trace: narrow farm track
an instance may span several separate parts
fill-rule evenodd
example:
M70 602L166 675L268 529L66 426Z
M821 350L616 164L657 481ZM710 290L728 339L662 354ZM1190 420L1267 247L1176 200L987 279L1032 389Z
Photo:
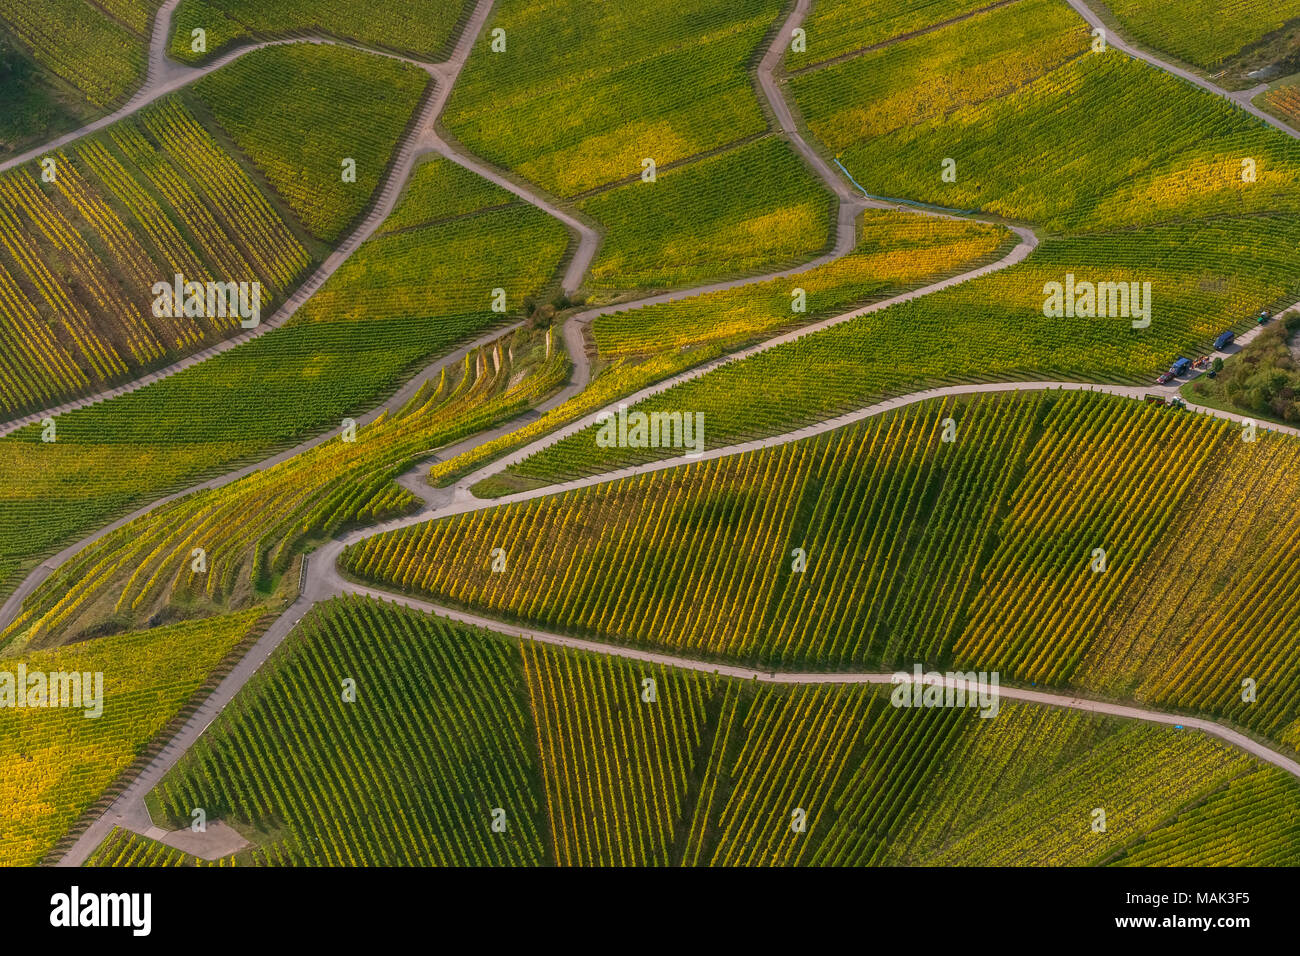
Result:
M689 669L776 683L888 684L891 674L823 674L766 672L531 631L350 582L341 576L336 562L344 546L380 532L450 514L486 508L678 466L686 459L670 459L492 501L475 500L468 490L473 483L593 423L599 411L469 475L449 489L433 489L410 473L400 481L427 501L423 512L329 542L308 560L299 597L270 627L165 747L58 861L61 866L82 864L115 825L157 837L158 829L150 817L143 798L201 735L314 604L340 594L362 594L532 640ZM853 247L857 214L867 207L899 209L930 215L947 215L859 197L802 138L778 89L775 73L791 30L803 21L813 0L799 0L758 67L758 84L781 130L840 201L834 248L819 259L792 270L698 287L579 313L563 329L575 370L569 384L534 411L499 428L439 451L447 459L506 433L580 392L591 379L584 329L597 316L797 274L847 254ZM403 148L438 153L487 178L557 218L579 235L563 281L566 291L576 290L598 247L600 235L576 218L446 143L434 130L439 114L492 7L492 0L480 0L448 63L422 66L435 77L435 90L423 109L430 114ZM707 452L701 459L734 455L808 437L914 403L948 395L1011 390L1090 389L1137 399L1149 393L1175 394L1174 389L1049 382L1007 382L951 386L894 398L784 435ZM1002 696L1034 703L1187 727L1216 736L1300 778L1300 764L1261 742L1209 720L1041 691L1004 687ZM1006 256L991 264L794 331L677 376L621 400L630 403L699 376L728 361L743 358L880 309L944 289L1023 261L1037 245L1037 236L1027 227L1011 226L1021 240ZM155 26L147 85L125 110L137 109L198 77L179 73L164 55L171 12L180 0L167 0ZM1300 133L1203 80L1114 40L1116 48L1234 101L1271 125L1299 139ZM460 359L468 349L498 337L503 329L433 365L387 404L397 408L437 368ZM326 435L244 471L266 467L333 436ZM0 611L0 630L10 622L22 599L17 593ZM93 130L89 127L0 168L7 168ZM1239 422L1243 416L1198 406L1199 412ZM65 554L76 552L111 531L110 527L72 546ZM1097 17L1080 0L1068 1L1091 24ZM209 72L256 46L233 53L204 69ZM48 577L56 558L34 571ZM94 129L130 114L121 110ZM1283 426L1268 426L1298 436L1300 430ZM242 476L238 473L213 480L223 484ZM385 187L400 182L394 167Z

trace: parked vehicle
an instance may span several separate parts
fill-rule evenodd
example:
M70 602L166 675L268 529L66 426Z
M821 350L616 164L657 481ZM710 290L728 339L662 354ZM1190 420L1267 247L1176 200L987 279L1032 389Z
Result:
M1172 381L1175 377L1172 371L1166 371L1159 376L1157 380L1157 384L1164 385Z
M1262 310L1258 318L1258 324L1263 325L1268 323L1272 317L1271 313L1267 310Z
M1233 344L1235 340L1235 333L1229 330L1221 333L1214 341L1214 349L1217 351L1222 351Z
M1192 369L1192 361L1184 357L1179 357L1171 367L1170 371L1174 377L1181 377L1187 374Z

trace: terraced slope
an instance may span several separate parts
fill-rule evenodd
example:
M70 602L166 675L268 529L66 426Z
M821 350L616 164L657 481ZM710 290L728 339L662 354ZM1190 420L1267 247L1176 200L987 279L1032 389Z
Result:
M450 217L417 191L409 195L419 218L433 217L426 226L378 236L362 246L286 326L109 403L59 417L56 443L43 442L39 425L0 439L9 466L0 477L0 580L10 588L19 569L131 508L241 463L255 461L360 415L434 358L518 315L526 297L547 288L569 241L564 228L537 209L519 204L500 206L496 194L471 186L472 203L455 193L440 194ZM505 289L507 313L492 312L495 288ZM482 208L481 214L463 215L467 203Z
M29 674L71 672L101 675L102 703L100 716L87 720L85 708L16 707L10 702L0 709L0 781L0 861L5 865L33 865L41 861L80 815L172 719L225 656L254 630L260 616L259 611L239 615L110 637L62 649L0 660L0 674L11 700L21 667Z
M1152 862L1209 862L1233 839L1239 849L1226 862L1296 861L1296 840L1288 826L1267 827L1251 807L1264 792L1280 819L1294 817L1300 786L1227 746L1191 732L1005 701L993 720L972 709L917 709L892 706L888 689L825 685L775 687L515 641L354 597L320 606L152 796L156 814L181 823L196 805L241 828L257 845L221 862L280 865L319 862L789 865L1102 863L1136 851ZM1197 822L1211 815L1229 831L1221 837ZM125 856L117 836L96 857ZM346 679L355 680L355 700L344 702ZM1097 808L1105 812L1105 830L1094 829Z
M237 43L307 33L322 34L348 40L364 46L397 51L425 62L439 62L445 55L458 25L469 12L469 0L391 0L380 7L360 0L278 0L274 4L253 0L183 0L176 9L169 52L175 59L193 63L209 59ZM193 30L205 29L205 51L194 52Z
M372 537L346 550L342 565L352 574L441 602L548 629L767 667L833 669L909 666L912 661L1000 671L1004 680L1071 687L1229 718L1289 747L1300 745L1300 693L1291 678L1300 656L1300 621L1291 601L1300 527L1285 503L1294 500L1298 444L1289 438L1265 436L1246 444L1231 424L1144 406L1127 399L1073 391L925 402L807 440L450 517ZM492 548L504 549L506 572L492 572ZM1244 702L1244 678L1269 691ZM1204 548L1204 529L1214 529L1214 548ZM1104 573L1094 570L1098 549L1104 551Z
M425 385L395 414L344 430L337 437L231 483L190 495L158 508L104 536L66 562L24 601L22 613L0 635L0 643L39 646L75 640L106 627L120 629L173 617L202 615L263 602L297 555L310 545L356 523L373 523L410 510L419 502L411 492L392 482L421 456L522 412L557 387L567 378L568 362L558 350L548 349L546 335L520 332L467 355L460 367Z

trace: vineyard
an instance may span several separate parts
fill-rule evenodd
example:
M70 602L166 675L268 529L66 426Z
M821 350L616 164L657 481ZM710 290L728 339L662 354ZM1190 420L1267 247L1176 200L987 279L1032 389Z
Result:
M1300 440L1267 427L1297 411L1295 314L1300 292L1300 139L1250 113L1247 99L1295 126L1298 0L1088 0L1112 43L1100 42L1078 0L388 0L178 0L170 25L157 18L165 0L0 0L0 154L35 157L0 174L0 422L135 383L142 386L0 435L0 596L14 595L0 628L0 866L591 866L1300 866ZM159 309L158 284L256 285L262 321L291 301L293 314L243 341L237 308ZM993 675L994 701L902 703L888 676L913 669ZM27 674L102 674L102 710L27 705ZM663 441L608 440L608 424L545 436L640 393ZM1226 357L1182 389L1170 363L1215 353ZM1170 406L1178 393L1265 420ZM1197 77L1126 51L1125 39L1198 71ZM222 836L184 840L197 810Z
M542 863L546 851L527 703L517 684L518 655L506 640L449 626L436 619L398 612L371 602L343 598L317 608L151 795L155 819L185 825L193 808L270 838L249 853L251 863L314 865L526 865ZM492 829L496 809L504 811L504 833ZM349 680L356 697L345 700Z
M905 130L1010 93L1045 75L1088 49L1088 30L1075 13L1059 0L1020 0L910 41L898 42L829 64L798 70L799 54L789 54L786 66L794 72L788 88L805 113L811 129L820 140L838 150L844 144ZM815 17L809 24L809 59L823 59L831 38L819 33ZM846 3L838 6L845 16L898 9L893 3L858 4ZM838 7L814 4L814 10L835 11Z
M106 626L122 628L166 618L242 606L265 597L302 547L355 523L372 523L411 510L418 502L410 492L392 482L420 456L518 414L560 385L567 375L568 361L560 352L522 332L467 355L460 369L425 385L401 410L358 428L353 440L340 436L220 488L189 495L133 521L90 546L65 564L25 601L22 613L0 638L26 647L70 641Z
M524 645L521 649L547 802L547 820L558 865L633 866L666 865L681 834L679 826L706 719L705 703L714 693L710 678L595 656L575 655L541 646Z
M1274 88L1262 94L1262 105L1292 125L1300 124L1300 87L1293 85L1287 85Z
M404 864L713 865L1096 864L1139 852L1147 862L1256 862L1295 862L1300 789L1284 775L1198 733L1006 701L995 721L961 709L915 710L890 706L888 691L858 686L765 686L512 640L376 602L344 597L317 608L151 796L155 818L182 824L195 806L238 827L256 845L220 862L271 865L399 863ZM183 863L173 851L115 833L92 859L145 866L150 858ZM1097 806L1108 815L1105 833L1091 829ZM355 699L343 700L350 677Z
M1119 865L1132 866L1159 865L1180 866L1295 866L1300 856L1300 819L1295 808L1296 782L1278 769L1260 769L1231 781L1226 788L1213 794L1203 803L1145 837L1116 861Z
M518 202L512 193L439 155L423 158L413 171L404 189L400 202L378 229L379 235L430 226L485 210Z
M102 716L88 720L81 708L0 708L0 866L33 865L41 861L84 810L91 805L195 693L226 654L251 635L259 620L260 612L109 637L69 647L0 660L0 673L13 674L21 664L30 671L103 673Z
M818 0L813 6L804 26L807 36L806 51L790 50L786 56L786 67L791 71L806 69L832 59L845 58L856 53L941 22L970 14L988 4L987 0Z
M0 31L10 32L29 50L35 62L71 88L93 108L101 112L126 100L144 78L149 24L161 0L114 0L98 4L85 0L46 0L38 4L27 0L0 0Z
M788 85L811 131L872 192L1031 221L1045 239L1024 263L733 363L639 404L638 411L696 411L706 416L713 446L777 433L836 415L893 394L951 382L1024 378L1145 382L1180 354L1203 355L1222 328L1240 329L1262 309L1278 310L1300 298L1300 274L1284 251L1295 244L1300 146L1230 104L1123 55L1088 53L1088 32L1076 15L1057 0L1019 0L850 58L831 61L793 76ZM1151 322L1138 330L1120 318L1044 318L1044 286L1072 274L1091 282L1138 279L1151 284ZM636 463L665 453L598 448L589 430L561 441L509 470L499 488L530 487ZM1022 74L1008 82L1007 50L1034 49L1033 63L1017 57ZM941 178L942 159L957 151L955 182ZM1253 178L1244 176L1242 156L1251 158ZM1062 158L1060 142L1080 144ZM873 103L889 103L872 119Z
M0 367L0 411L7 416L114 383L240 330L241 317L224 309L219 316L155 316L153 285L181 273L187 281L262 282L267 313L296 285L314 261L293 230L254 181L182 103L171 98L54 157L55 183L44 182L41 169L20 168L0 177Z
M647 643L696 656L763 662L788 668L884 665L913 658L939 659L957 624L958 606L945 607L941 595L957 597L970 587L979 556L996 530L997 503L1008 494L1046 399L978 398L959 410L953 402L922 405L805 442L787 443L754 455L734 456L407 528L368 539L346 552L342 563L352 574L443 601L587 636ZM957 415L973 432L961 443L942 443L942 420ZM490 550L501 546L507 554L507 573L491 572ZM807 572L792 573L792 551L800 547L811 557Z
M1296 219L1245 217L1204 224L1044 241L1025 262L991 275L852 320L727 365L640 402L635 410L647 412L695 411L704 414L710 448L770 435L846 413L892 395L955 382L1031 379L1148 383L1178 354L1204 355L1222 328L1242 329L1261 308L1277 309L1300 298L1300 279L1279 236L1300 237ZM1131 320L1117 317L1044 318L1043 286L1074 271L1080 280L1102 281L1141 275L1153 284L1150 327L1134 329ZM510 469L509 475L534 484L559 481L675 454L673 449L601 448L591 428L557 442Z
M1247 47L1300 16L1300 3L1295 0L1216 0L1191 8L1177 0L1106 0L1106 5L1127 32L1141 43L1169 53L1206 70L1215 69Z
M609 404L614 400L722 354L724 348L716 342L651 356L615 360L601 367L586 389L567 401L508 433L486 441L430 468L427 479L433 487L443 487L497 458ZM477 482L472 490L476 496L486 498L526 487L537 487L548 482L522 480L512 472L502 472Z
M855 688L825 686L759 692L748 708L725 705L701 793L684 861L713 866L831 865L1093 865L1163 821L1196 797L1251 769L1249 760L1206 738L1072 713L1010 704L991 721L965 710L907 710L890 706L886 696ZM1091 831L1091 813L1097 806L1108 813L1105 833ZM794 811L803 810L803 832L794 828ZM1184 850L1172 840L1165 853ZM1293 786L1289 803L1300 797Z
M84 865L88 867L167 867L221 865L234 865L232 857L217 864L195 857L162 843L120 828L115 828Z
M469 4L460 0L386 0L381 11L361 0L278 0L273 4L262 0L184 0L176 10L170 54L183 62L201 62L221 53L236 42L273 37L319 33L379 49L391 49L431 63L442 58ZM206 52L193 51L192 31L200 27L207 32Z
M793 79L789 87L813 135L847 167L867 191L988 213L1037 224L1046 234L1092 232L1105 229L1297 209L1300 145L1224 100L1115 51L1089 52L1087 29L1059 0L1040 0L1045 15L1028 21L1020 19L1025 1ZM1035 56L1007 76L1005 50L1031 46ZM955 162L955 180L947 182L941 174L945 157ZM1253 161L1253 179L1243 175L1243 157Z
M691 286L713 277L762 273L809 257L830 243L834 218L832 198L817 184L790 146L780 139L768 138L674 170L662 172L654 184L637 181L578 203L578 208L607 227L608 233L587 280L595 291Z
M1073 687L1228 718L1291 748L1300 743L1300 691L1291 676L1300 657L1300 618L1294 605L1300 521L1286 510L1296 496L1300 449L1291 439L1266 436L1244 444L1231 423L1165 411L1093 392L1003 394L919 403L818 437L416 525L371 538L345 551L343 564L352 574L447 603L553 630L656 647L693 656L792 668L830 669L907 666L911 661L1000 671L1007 680ZM1269 690L1250 703L1240 693L1244 676ZM1207 550L1198 528L1227 528ZM505 574L491 570L494 547L508 555ZM1098 547L1105 552L1105 573L1092 569ZM944 442L945 420L957 431Z
M297 44L259 50L202 79L194 92L237 146L249 157L308 230L319 239L331 243L344 235L371 201L430 81L425 72L409 64L335 45ZM345 181L343 163L348 159L355 160L355 182Z
M485 29L450 97L443 123L470 151L558 196L568 197L641 174L643 158L651 158L662 168L759 134L767 127L748 73L749 64L783 7L779 0L696 0L657 6L650 17L639 3L622 0L594 4L580 0L502 0L496 4ZM491 40L494 30L505 30L505 51L492 52ZM734 183L738 199L748 190Z
M732 348L754 337L770 335L793 325L814 322L843 312L862 303L964 271L992 258L1009 245L1008 233L996 227L977 222L962 222L891 211L865 210L860 217L855 251L837 260L789 278L761 282L733 289L598 317L593 324L593 335L601 355L609 359L717 342ZM796 314L792 308L792 291L804 289L806 311Z
M525 298L547 287L569 241L564 228L538 209L517 205L372 238L328 280L288 325L131 394L58 418L58 442L41 443L39 426L0 439L8 465L0 477L0 582L11 582L18 570L133 506L243 462L256 461L359 415L432 358L510 318L491 311L493 288L504 288L508 307L516 316ZM422 216L437 214L427 198L413 193ZM462 201L448 192L444 200L460 211Z

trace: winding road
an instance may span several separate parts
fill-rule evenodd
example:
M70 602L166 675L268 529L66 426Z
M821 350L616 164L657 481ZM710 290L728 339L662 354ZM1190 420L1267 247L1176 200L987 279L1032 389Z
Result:
M475 499L469 490L474 483L591 424L612 405L557 430L476 471L447 489L433 489L418 479L424 464L400 480L424 499L426 507L416 514L357 531L323 545L306 564L300 596L271 626L164 747L62 856L58 865L80 865L115 825L155 837L163 835L150 818L143 797L193 744L313 605L343 593L366 595L522 638L666 665L776 683L888 683L891 673L840 674L765 672L512 627L500 622L344 580L336 564L343 547L378 533L443 516L544 496L682 465L687 458L668 459L490 501ZM790 31L803 22L813 0L799 0L757 68L758 86L780 129L840 202L834 244L829 252L794 269L677 291L580 312L564 325L564 334L575 371L567 386L528 415L438 452L444 460L472 449L565 402L586 387L591 375L584 330L598 316L794 275L833 261L853 250L857 217L864 208L896 208L919 214L953 216L869 199L854 192L803 138L780 91L776 75ZM448 143L435 129L446 99L491 11L493 0L480 0L449 60L441 65L419 64L435 81L368 217L281 309L297 309L384 220L419 157L434 151L479 174L562 221L578 238L561 283L566 291L576 291L600 244L595 228ZM1047 381L968 384L931 389L884 401L779 436L711 450L691 461L734 455L803 439L914 403L952 395L1049 389L1094 390L1131 398L1174 390ZM710 372L715 368L876 311L980 277L1023 261L1039 242L1030 228L1012 225L1019 242L998 261L781 335L745 350L687 371L620 400L627 405ZM164 56L170 17L179 0L167 0L155 21L146 86L123 110L2 166L7 169L120 119L254 49L285 42L335 42L322 39L271 41L237 50L200 69L181 67ZM1007 698L1192 728L1216 736L1300 778L1300 764L1254 739L1212 721L1068 695L1006 687L1000 693ZM217 487L286 459L334 436L330 432L264 461L155 502L67 548L32 572L0 610L0 630L13 620L22 601L64 560L131 520L199 488ZM398 407L434 373L518 326L499 329L433 364L360 422L370 421L387 407ZM122 388L25 418L26 422L140 387L248 339L232 339ZM1115 47L1243 105L1214 85L1112 39ZM1261 111L1250 111L1293 137L1300 135ZM1078 0L1068 2L1092 24L1100 21ZM1238 422L1242 416L1211 409L1198 410ZM22 421L4 425L1 434L21 425ZM1270 426L1299 436L1300 430Z

